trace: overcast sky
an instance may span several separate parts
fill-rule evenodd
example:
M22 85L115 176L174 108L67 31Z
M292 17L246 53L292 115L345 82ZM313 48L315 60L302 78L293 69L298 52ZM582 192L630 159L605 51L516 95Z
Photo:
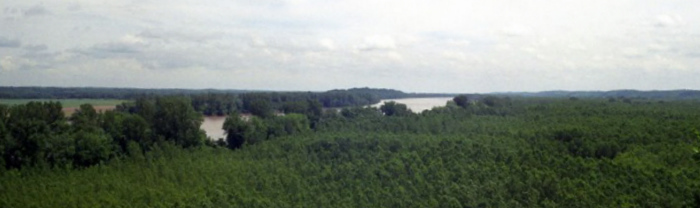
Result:
M357 87L391 88L412 92L489 92L506 91L652 89L700 89L700 0L533 0L523 1L501 0L476 1L360 0L345 1L303 0L119 0L68 0L64 1L0 0L0 86L88 86L111 87L252 89L313 91Z

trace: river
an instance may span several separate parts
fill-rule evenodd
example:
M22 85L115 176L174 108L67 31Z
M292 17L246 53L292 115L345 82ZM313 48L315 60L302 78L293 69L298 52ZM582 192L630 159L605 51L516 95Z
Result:
M435 107L445 106L448 100L452 100L452 97L435 97L433 98L415 98L393 99L388 99L382 100L378 103L370 106L378 108L386 102L395 101L393 102L405 104L411 110L416 113L420 113L425 110L429 110Z

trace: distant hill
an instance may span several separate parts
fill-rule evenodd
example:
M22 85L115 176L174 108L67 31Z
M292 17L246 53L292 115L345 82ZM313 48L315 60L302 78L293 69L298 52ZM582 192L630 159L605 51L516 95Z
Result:
M621 97L630 98L642 98L666 100L671 100L700 99L700 91L696 90L655 90L651 91L629 90L614 90L612 91L554 91L532 92L517 92L493 93L491 94L498 95L520 96L529 97L568 97L591 98L606 98L610 97L617 98Z
M327 91L327 93L334 93L345 92L359 94L369 94L377 97L378 98L382 99L401 98L406 96L406 93L397 90L389 89L371 88L365 87L363 88L338 89Z
M437 93L407 93L397 90L392 89L376 88L371 88L365 87L363 88L353 88L345 90L331 90L327 92L348 92L361 94L365 93L374 95L381 99L390 99L409 98L432 97L452 97L457 94Z

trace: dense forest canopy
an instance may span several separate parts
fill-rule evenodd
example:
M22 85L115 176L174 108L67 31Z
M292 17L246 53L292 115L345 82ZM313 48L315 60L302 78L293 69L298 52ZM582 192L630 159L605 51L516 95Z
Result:
M210 141L198 127L202 118L189 96L169 96L138 99L113 111L98 113L89 105L84 105L68 119L60 113L61 103L53 102L8 106L0 105L0 207L93 207L97 206L210 207L235 206L266 207L520 207L700 207L700 156L697 150L700 145L700 102L695 100L659 101L630 98L626 100L599 98L530 98L459 95L445 105L418 114L407 109L403 104L390 102L378 107L349 107L338 112L320 110L321 102L308 99L296 100L273 94L252 94L250 105L273 107L277 99L286 101L287 114L273 115L264 109L249 117L241 117L236 110L230 112L222 128L228 133L224 140Z
M523 92L501 93L495 93L502 95L536 97L577 97L600 98L636 98L659 99L671 100L686 99L700 99L700 91L696 90L658 90L650 91L628 90L615 90L611 91L547 91L531 93Z

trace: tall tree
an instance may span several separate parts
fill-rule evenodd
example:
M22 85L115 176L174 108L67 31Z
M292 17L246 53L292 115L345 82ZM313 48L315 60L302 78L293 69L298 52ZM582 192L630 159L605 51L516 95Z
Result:
M139 149L144 150L148 150L155 142L150 124L144 118L139 115L113 111L106 111L102 116L102 127L106 133L108 133L112 138L115 144L122 153L128 153L129 143L133 142L139 145Z
M172 141L177 144L183 147L189 147L202 145L206 137L204 133L200 128L201 124L203 121L202 115L194 110L189 99L185 97L162 97L156 99L156 103L157 109L154 115L153 126L154 132L164 140Z
M273 111L271 107L271 105L269 101L264 99L256 99L251 101L250 102L248 108L249 112L254 115L257 116L264 118L268 118L272 116L273 115Z
M8 107L5 105L0 104L0 169L5 168L6 162L5 163L5 158L4 156L6 147L10 141L8 132L6 127L5 126L8 115Z
M61 146L55 143L63 140L66 137L63 135L69 127L61 110L61 104L57 102L30 102L26 104L14 106L9 109L5 127L8 133L3 140L4 151L3 156L7 167L13 167L17 168L27 165L33 165L46 164L48 158L52 158L54 154L55 146Z
M270 137L278 137L308 132L310 130L310 126L308 118L302 114L298 114L292 113L293 114L288 114L284 116L275 117L267 120L269 123L269 133L268 133Z
M469 106L469 100L467 96L465 95L459 95L455 97L454 96L453 100L455 103L457 105L461 107L465 108Z
M249 144L253 144L261 142L267 139L268 135L268 127L265 121L256 116L252 116L248 122L246 123L246 127L244 132L245 142L245 143Z
M381 107L380 105L380 110L387 116L404 116L412 114L412 113L405 104L397 103L393 101L389 101L391 102L385 102Z
M267 93L247 93L240 96L242 100L243 104L243 108L244 110L262 118L267 118L273 116L273 111L271 101L271 95Z
M81 131L76 133L75 138L75 149L74 164L83 167L93 165L106 160L110 158L113 154L114 149L112 145L111 140L106 134L102 132L86 131Z
M88 130L93 131L98 128L100 123L98 114L91 104L82 104L75 112L70 119L74 128L78 130Z
M226 133L226 138L227 146L231 149L236 149L241 147L245 142L245 135L247 130L248 132L248 127L237 112L232 112L226 119L223 125L223 129Z

